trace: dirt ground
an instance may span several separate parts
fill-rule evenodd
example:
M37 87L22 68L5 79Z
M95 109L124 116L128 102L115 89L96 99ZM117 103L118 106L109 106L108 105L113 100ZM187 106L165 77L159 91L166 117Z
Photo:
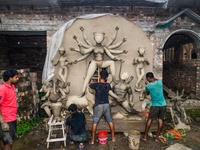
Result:
M28 132L22 137L18 139L14 142L12 150L47 150L47 145L46 140L48 133L46 130L46 126L45 123L42 123L37 126L33 129ZM123 133L116 133L117 140L116 144L111 141L111 136L109 132L108 136L108 140L106 145L100 145L96 139L96 141L94 145L90 145L87 143L83 144L85 145L85 150L130 150L129 146L128 145L128 138L123 135ZM195 123L191 124L191 130L186 132L186 137L183 138L179 140L173 140L169 139L167 140L174 141L174 143L180 143L194 150L199 150L200 146L200 122L196 122L196 125ZM140 141L140 146L139 150L163 150L167 148L169 146L160 142L156 142L155 143L154 138L147 137L147 141L146 142ZM69 144L70 141L68 137L67 140L67 145L65 148L63 142L58 142L50 143L49 150L66 150L68 149L73 150L77 150L78 148L79 143L76 143L72 145ZM164 124L161 136L162 135L164 134L166 130L171 129L173 129L168 125ZM58 136L62 133L57 131L56 135ZM142 135L145 133L141 133ZM96 138L97 139L97 135Z

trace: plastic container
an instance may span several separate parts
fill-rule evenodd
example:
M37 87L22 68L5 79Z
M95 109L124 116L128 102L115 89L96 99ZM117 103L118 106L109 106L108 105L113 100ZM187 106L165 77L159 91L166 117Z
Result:
M105 131L100 131L97 133L98 137L99 144L106 144L107 142L107 137L108 133Z
M132 149L139 149L140 141L141 133L140 132L135 130L132 130L130 131L129 132L128 140L129 142L128 145L129 143L129 148Z
M146 111L145 118L148 118L149 116L149 111Z

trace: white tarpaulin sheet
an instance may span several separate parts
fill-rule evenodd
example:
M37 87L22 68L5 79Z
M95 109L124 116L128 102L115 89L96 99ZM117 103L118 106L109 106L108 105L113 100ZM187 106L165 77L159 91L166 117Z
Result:
M55 67L52 65L51 60L55 58L59 48L60 48L61 45L64 37L65 31L66 30L78 19L91 19L103 16L108 15L108 13L103 13L105 14L91 14L80 16L67 22L52 36L49 44L48 49L44 66L43 71L42 77L42 81L49 81L54 75Z

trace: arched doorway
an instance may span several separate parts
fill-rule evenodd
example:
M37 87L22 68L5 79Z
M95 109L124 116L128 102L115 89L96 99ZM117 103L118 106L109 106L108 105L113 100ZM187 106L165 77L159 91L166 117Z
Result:
M168 36L163 44L163 84L174 91L178 90L180 93L184 88L185 90L185 94L189 95L193 92L193 95L200 95L198 90L199 76L198 72L200 71L198 66L200 66L200 63L196 60L198 60L198 51L200 48L200 41L199 37L195 32L188 30L178 30Z

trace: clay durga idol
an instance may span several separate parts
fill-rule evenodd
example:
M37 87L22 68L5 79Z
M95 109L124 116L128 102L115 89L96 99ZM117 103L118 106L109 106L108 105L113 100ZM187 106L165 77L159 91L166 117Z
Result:
M104 46L102 45L102 41L103 43L105 33L103 32L95 32L93 33L95 42L96 42L95 45L92 45L91 43L84 32L84 28L80 26L80 30L82 31L84 42L85 40L86 44L83 43L78 40L77 36L74 35L73 38L77 41L79 49L75 49L71 47L70 48L71 51L75 51L80 53L85 56L83 56L74 62L78 62L83 60L93 53L94 57L94 58L91 62L88 69L86 78L85 79L81 96L83 96L85 93L86 87L94 73L95 73L97 67L100 68L105 68L110 67L110 69L112 76L112 80L115 81L116 81L115 72L115 66L114 61L118 61L116 60L123 62L123 60L112 54L128 53L127 52L126 50L112 50L120 46L125 42L126 42L126 38L123 38L123 40L115 44L111 44L116 40L118 29L119 31L119 29L118 25L115 29L115 32L110 41ZM104 58L104 54L105 54L112 60L105 61Z

